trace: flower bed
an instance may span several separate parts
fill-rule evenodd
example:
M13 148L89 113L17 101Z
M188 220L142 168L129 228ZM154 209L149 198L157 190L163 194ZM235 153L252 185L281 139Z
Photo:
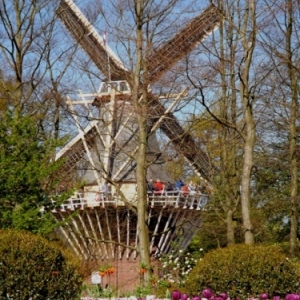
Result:
M157 298L153 295L149 295L144 298L138 298L134 296L116 298L118 297L104 298L82 297L81 300L245 300L282 300L280 299L289 300L300 300L300 294L292 293L286 294L283 298L278 295L270 296L266 293L262 293L257 297L245 297L244 299L234 298L231 299L227 293L223 292L224 293L215 294L208 288L202 291L201 295L195 295L190 298L188 294L183 294L178 290L172 291L171 295L171 299L167 298L163 299L161 298Z

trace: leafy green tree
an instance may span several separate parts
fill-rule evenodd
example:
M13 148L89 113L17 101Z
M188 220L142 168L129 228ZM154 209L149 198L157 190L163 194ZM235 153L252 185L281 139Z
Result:
M57 145L56 140L44 139L32 118L24 116L14 117L10 112L0 115L0 223L2 228L15 228L22 229L38 233L45 233L49 232L53 229L54 223L52 220L51 212L43 211L43 207L53 200L59 202L63 200L64 195L60 196L51 196L58 183L54 176L59 166L57 163L51 161L54 149Z

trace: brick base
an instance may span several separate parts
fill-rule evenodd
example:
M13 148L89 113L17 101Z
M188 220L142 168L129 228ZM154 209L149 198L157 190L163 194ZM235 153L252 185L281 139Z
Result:
M140 274L140 264L139 260L129 259L121 259L123 260L107 261L98 264L99 266L104 265L108 265L113 266L114 270L114 274L105 275L102 279L101 287L103 288L107 287L108 284L112 289L120 292L120 296L124 295L128 292L133 292L136 287L143 285L143 274ZM87 284L91 284L91 280L89 277L86 281ZM152 263L152 267L157 263L154 259Z

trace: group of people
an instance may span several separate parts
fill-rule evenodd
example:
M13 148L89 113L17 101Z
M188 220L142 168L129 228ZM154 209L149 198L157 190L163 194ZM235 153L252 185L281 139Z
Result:
M183 196L192 195L198 192L205 193L204 189L198 189L192 180L188 183L184 183L180 178L174 184L169 181L165 183L158 179L154 180L156 181L151 180L147 181L147 193L157 195L175 195L181 192ZM106 179L101 187L101 188L96 195L96 201L101 201L105 199L111 195L111 184Z
M182 192L185 197L189 194L194 194L196 191L196 186L191 180L190 182L185 184L181 179L178 179L174 184L169 181L166 183L161 182L160 179L156 179L155 183L153 180L147 181L147 192L150 194L159 195L166 194L173 195L171 194L176 194L180 191Z

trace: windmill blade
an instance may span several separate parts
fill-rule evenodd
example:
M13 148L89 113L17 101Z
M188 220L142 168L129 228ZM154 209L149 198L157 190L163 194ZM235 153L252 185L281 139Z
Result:
M170 40L159 49L153 51L153 53L148 61L149 83L152 83L156 81L174 65L178 61L189 53L203 40L217 28L221 20L220 10L212 4L200 14L188 23L186 27L185 27Z
M211 165L210 160L208 156L201 147L200 143L196 143L193 136L189 132L184 130L172 112L166 111L165 107L161 104L157 98L151 98L151 104L149 107L149 114L152 120L152 125L158 120L160 128L169 139L172 143L177 151L183 155L188 162L192 167L198 174L203 179L208 182L210 182L211 175L215 170L214 166ZM159 122L159 117L161 119Z
M80 45L103 74L107 78L110 80L123 80L128 78L129 73L119 59L108 46L89 21L85 17L72 0L61 0L60 4L57 10L57 15L74 38Z
M60 171L63 175L69 173L72 169L76 167L76 163L78 163L86 154L86 150L83 143L82 138L82 134L78 134L57 153L55 159L57 161L63 159L65 160L63 165L61 167ZM85 140L91 149L94 144L95 140L98 136L97 127L97 121L93 121L84 131L83 135Z

